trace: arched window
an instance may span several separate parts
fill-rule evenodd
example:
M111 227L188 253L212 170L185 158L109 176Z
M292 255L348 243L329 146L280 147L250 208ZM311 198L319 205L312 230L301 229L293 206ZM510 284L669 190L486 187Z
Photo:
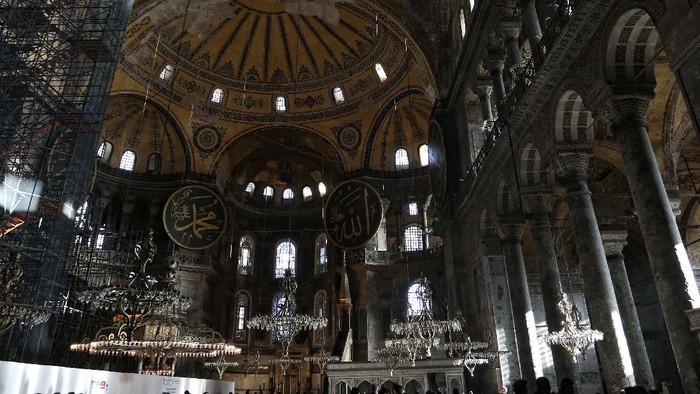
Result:
M463 39L466 35L466 19L464 9L460 9L460 24L461 36Z
M285 278L285 270L290 270L291 275L295 277L296 248L294 244L291 240L285 240L279 242L276 248L275 271L275 278Z
M341 87L334 87L332 91L333 97L336 104L341 104L345 103L345 99L343 91Z
M383 67L380 63L376 63L375 66L375 70L377 75L380 80L380 82L384 82L387 78L387 75Z
M323 182L319 182L318 186L319 194L322 197L326 195L327 190L325 185Z
M266 201L271 201L273 197L274 193L274 191L272 187L270 186L266 186L263 190L263 199Z
M311 201L313 196L311 188L309 186L305 186L302 190L302 195L304 203L305 202Z
M424 144L419 147L419 157L421 166L425 166L429 165L429 150L428 145Z
M247 337L247 331L245 326L249 313L250 298L248 294L242 291L236 295L235 308L236 308L235 315L234 340L239 341L246 341Z
M279 292L274 296L272 304L272 314L275 316L287 316L291 315L295 313L295 309L296 303L292 300L288 303L285 295L283 292ZM280 326L275 326L272 332L272 340L277 341L280 336L285 336L289 334L288 330L282 331L277 328Z
M135 167L136 155L134 151L130 150L126 150L122 155L119 166L119 168L128 171L133 171Z
M238 264L237 271L239 275L252 275L252 267L254 256L254 243L253 239L249 236L242 236L239 243L239 247Z
M427 279L422 278L413 282L409 287L407 293L408 309L408 313L413 316L419 315L425 312L432 310L432 296L433 292Z
M100 145L97 152L97 156L101 158L100 162L104 163L108 163L110 161L113 149L113 145L109 142L105 141L100 144Z
M224 93L222 89L220 88L215 88L212 93L211 100L214 104L215 103L219 104L223 102Z
M151 153L148 158L147 167L147 171L151 173L159 173L161 168L161 155L157 153Z
M253 196L255 189L255 185L253 182L249 182L246 187L245 190L245 195L251 197Z
M287 109L286 98L282 96L278 96L275 100L275 112L279 114L281 114L286 113Z
M315 245L315 274L325 273L327 270L327 246L328 242L326 234L322 233L317 237Z
M174 67L172 65L168 64L164 66L159 75L160 80L169 80L172 76L174 71Z
M322 290L317 292L314 298L314 317L328 317L327 306L327 296L326 291ZM325 329L314 330L313 343L315 345L322 345L322 339L325 333L324 332Z
M399 170L408 169L409 167L409 163L408 152L404 149L401 148L396 150L395 155L395 161L396 169Z
M408 211L410 216L414 216L418 215L418 203L415 201L410 201L408 204Z
M473 11L475 4L475 0L469 0L470 7L470 11Z
M294 193L292 189L290 188L288 188L283 191L283 193L282 198L284 203L289 203L293 202L294 197Z
M404 231L404 251L417 251L423 249L423 243L422 232L420 227L416 225L412 225L407 227Z

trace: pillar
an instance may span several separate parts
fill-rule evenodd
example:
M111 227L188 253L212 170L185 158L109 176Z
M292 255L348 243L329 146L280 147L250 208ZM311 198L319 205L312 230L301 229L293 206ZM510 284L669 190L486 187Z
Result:
M493 115L491 103L491 95L493 91L492 86L488 85L480 85L475 89L475 93L476 93L480 102L482 115L483 120L485 121L493 119Z
M518 354L521 370L521 378L527 380L530 391L534 391L535 377L542 376L542 368L538 353L533 352L532 345L537 343L536 327L528 288L527 277L521 244L522 240L523 226L522 222L514 218L502 218L498 219L498 232L502 244L506 265L506 270L510 294L514 325L516 332Z
M497 101L499 104L505 102L506 96L505 86L503 78L503 72L505 64L502 55L490 54L488 58L486 66L492 78L493 84L493 88L495 92Z
M509 64L509 69L512 68L518 70L522 68L522 61L519 44L519 39L521 28L521 23L519 19L517 20L502 22L502 35L504 40L504 44L506 52L506 58Z
M601 235L610 273L612 280L623 326L629 349L636 383L645 387L654 387L655 383L645 346L632 292L627 275L622 249L626 243L627 231L607 231L601 231Z
M700 385L700 341L697 335L691 332L690 323L686 312L700 307L700 295L696 286L691 265L684 247L647 133L648 127L646 120L648 104L653 93L649 87L647 92L618 95L613 94L607 103L608 117L623 156L627 178L635 205L641 230L647 249L652 270L664 317L680 375L686 392L694 392Z
M534 54L538 53L537 49L539 45L542 35L540 24L535 5L535 0L521 0L520 5L522 12L523 25L525 34L529 41L534 57Z
M607 263L588 185L586 175L588 160L591 155L590 150L582 149L559 153L554 162L554 167L561 184L565 189L565 198L569 208L569 215L576 242L576 249L580 262L584 292L587 301L592 328L600 330L604 335L604 340L597 342L602 372L608 391L614 394L634 383L634 378L626 340Z
M549 332L561 331L563 317L558 307L559 294L562 290L560 275L556 256L556 252L548 213L550 205L552 191L549 187L537 189L526 189L523 194L523 207L530 225L539 274L546 321ZM551 346L553 360L556 377L559 383L564 377L574 380L576 392L580 392L581 386L579 368L567 351L562 346Z

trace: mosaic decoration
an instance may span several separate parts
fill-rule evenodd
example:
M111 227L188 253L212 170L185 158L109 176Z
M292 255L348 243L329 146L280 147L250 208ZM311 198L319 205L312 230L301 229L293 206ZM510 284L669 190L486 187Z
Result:
M194 135L194 139L195 147L200 151L204 153L212 153L218 149L221 144L221 136L220 131L215 128L211 126L206 125L196 128Z
M361 121L358 120L354 122L345 124L339 127L334 127L331 129L337 140L338 144L342 149L350 154L354 158L360 145L361 137Z

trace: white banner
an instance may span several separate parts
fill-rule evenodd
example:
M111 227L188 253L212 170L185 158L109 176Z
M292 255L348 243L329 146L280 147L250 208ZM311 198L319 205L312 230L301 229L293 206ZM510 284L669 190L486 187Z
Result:
M235 393L233 381L154 376L62 367L0 361L0 394L120 394L124 393L147 394L183 394L186 390L191 394L220 394Z

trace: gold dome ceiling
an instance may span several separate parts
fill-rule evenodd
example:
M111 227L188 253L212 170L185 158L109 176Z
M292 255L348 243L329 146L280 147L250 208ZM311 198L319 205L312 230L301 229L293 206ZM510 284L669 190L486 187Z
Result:
M421 51L402 26L375 2L360 0L349 2L285 2L258 0L206 0L202 1L154 0L137 5L127 30L122 58L113 86L113 92L141 95L165 108L181 127L182 136L193 153L186 158L192 171L225 177L246 157L257 156L231 147L245 135L271 127L293 126L314 133L341 158L344 171L362 168L393 170L393 150L400 146L414 153L426 140L428 119L436 91L434 79ZM279 114L274 111L274 101L279 95L287 99L287 113ZM336 86L343 90L346 102L339 104L334 101L332 91ZM219 87L224 92L221 104L211 102L212 92ZM199 139L202 126L216 130L206 135L209 143L203 145ZM388 77L385 81L380 81L374 69L377 63L382 65ZM167 64L175 69L171 77L164 80L158 76Z

